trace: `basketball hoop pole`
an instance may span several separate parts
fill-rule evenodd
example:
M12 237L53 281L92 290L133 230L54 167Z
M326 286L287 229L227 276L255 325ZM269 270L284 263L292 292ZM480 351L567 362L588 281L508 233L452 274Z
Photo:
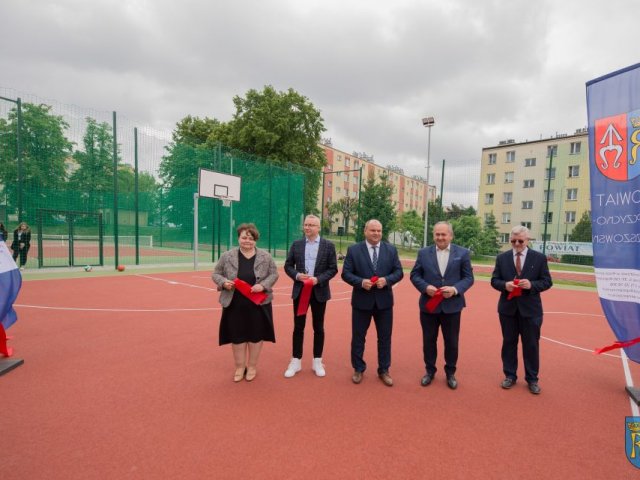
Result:
M194 254L193 260L194 266L194 270L198 270L198 202L199 194L196 192L194 195L194 250L193 248Z

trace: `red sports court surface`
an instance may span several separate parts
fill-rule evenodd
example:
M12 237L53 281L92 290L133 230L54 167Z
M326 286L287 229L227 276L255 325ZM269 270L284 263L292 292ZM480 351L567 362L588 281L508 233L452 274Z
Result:
M619 354L595 356L590 350L614 341L594 292L554 288L543 295L546 312L541 343L541 396L530 395L522 379L509 391L501 390L500 331L495 310L498 294L480 279L468 293L468 307L463 314L457 391L446 388L440 350L437 379L426 389L418 383L424 372L416 293L407 276L395 289L396 301L392 364L393 388L385 387L376 377L376 336L372 325L365 355L369 368L361 385L351 384L349 287L337 278L332 284L334 298L327 307L325 362L328 376L318 379L310 369L312 329L307 325L303 371L290 380L282 377L291 355L292 309L289 297L291 282L283 273L276 287L274 310L277 343L265 345L255 382L234 384L230 347L216 345L220 306L207 272L95 276L78 279L25 281L18 302L19 321L10 331L17 357L26 363L0 378L2 479L299 478L398 478L531 479L638 478L639 472L626 460L624 417L632 415ZM640 366L631 364L633 378L640 379Z

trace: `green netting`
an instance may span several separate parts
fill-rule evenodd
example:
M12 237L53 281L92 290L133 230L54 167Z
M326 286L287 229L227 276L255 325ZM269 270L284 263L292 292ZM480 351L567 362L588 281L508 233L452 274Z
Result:
M20 129L16 102L0 102L0 220L11 233L20 219L28 223L33 233L27 267L92 265L192 263L194 248L194 195L197 191L199 167L242 177L241 200L226 208L218 199L198 198L198 240L199 262L215 261L222 252L237 244L236 226L244 222L254 222L262 235L257 246L270 250L275 256L283 256L292 240L300 235L305 208L305 198L319 174L294 165L276 165L272 161L217 145L212 148L171 143L169 133L138 127L112 113L89 111L75 107L46 104L31 98L21 98ZM6 91L0 91L2 97L13 98ZM117 172L114 177L114 155L117 160Z

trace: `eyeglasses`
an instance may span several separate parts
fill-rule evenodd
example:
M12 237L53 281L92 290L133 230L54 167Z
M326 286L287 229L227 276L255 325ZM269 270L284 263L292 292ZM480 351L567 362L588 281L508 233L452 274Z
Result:
M510 242L512 244L516 244L516 243L520 244L524 244L525 242L525 240L519 239L511 239Z

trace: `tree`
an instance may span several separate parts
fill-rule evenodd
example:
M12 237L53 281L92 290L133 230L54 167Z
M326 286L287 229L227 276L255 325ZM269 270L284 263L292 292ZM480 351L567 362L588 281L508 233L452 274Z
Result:
M581 219L575 226L570 235L570 240L576 242L592 242L592 227L590 215L590 212L586 211L582 215Z
M455 236L454 243L474 251L478 251L482 230L480 219L476 216L471 216L465 215L451 221Z
M69 180L69 185L71 189L76 191L86 200L85 207L88 211L93 211L102 205L102 199L105 193L111 192L113 188L113 142L112 127L105 122L99 124L92 118L86 117L87 126L83 140L84 151L76 150L72 156L78 167L72 174Z
M487 218L477 245L477 250L474 252L481 255L495 255L499 252L500 248L498 241L499 232L496 224L496 220L494 214L490 213Z
M320 147L321 135L325 130L320 112L309 100L292 89L280 93L271 86L265 86L261 93L251 88L244 97L235 96L233 100L236 110L232 120L215 128L207 141L208 148L214 148L219 142L226 146L266 159L280 166L291 164L305 166L306 174L304 208L306 212L317 211L317 196L320 183L320 173L326 162L324 152Z
M362 191L360 199L360 204L359 225L356 231L356 240L363 240L363 230L365 222L371 219L375 219L379 220L383 228L383 239L386 240L389 233L395 229L395 204L392 199L394 188L393 184L388 179L387 174L382 174L378 183L376 183L373 177L369 177Z
M407 212L403 212L398 220L397 230L401 232L409 232L413 238L421 245L423 244L424 226L424 221L414 209Z
M25 212L34 218L37 207L44 206L44 199L47 191L59 190L66 180L65 161L71 154L72 144L65 136L65 129L69 127L62 116L52 115L50 106L26 103L22 104L22 127L20 136L22 145L22 186ZM0 118L0 184L4 185L10 202L16 206L18 182L17 147L17 112L15 107L9 112L7 120Z
M327 203L328 211L329 215L341 214L344 221L344 232L347 236L349 232L349 222L355 220L357 214L358 200L351 197L344 197L335 202Z

